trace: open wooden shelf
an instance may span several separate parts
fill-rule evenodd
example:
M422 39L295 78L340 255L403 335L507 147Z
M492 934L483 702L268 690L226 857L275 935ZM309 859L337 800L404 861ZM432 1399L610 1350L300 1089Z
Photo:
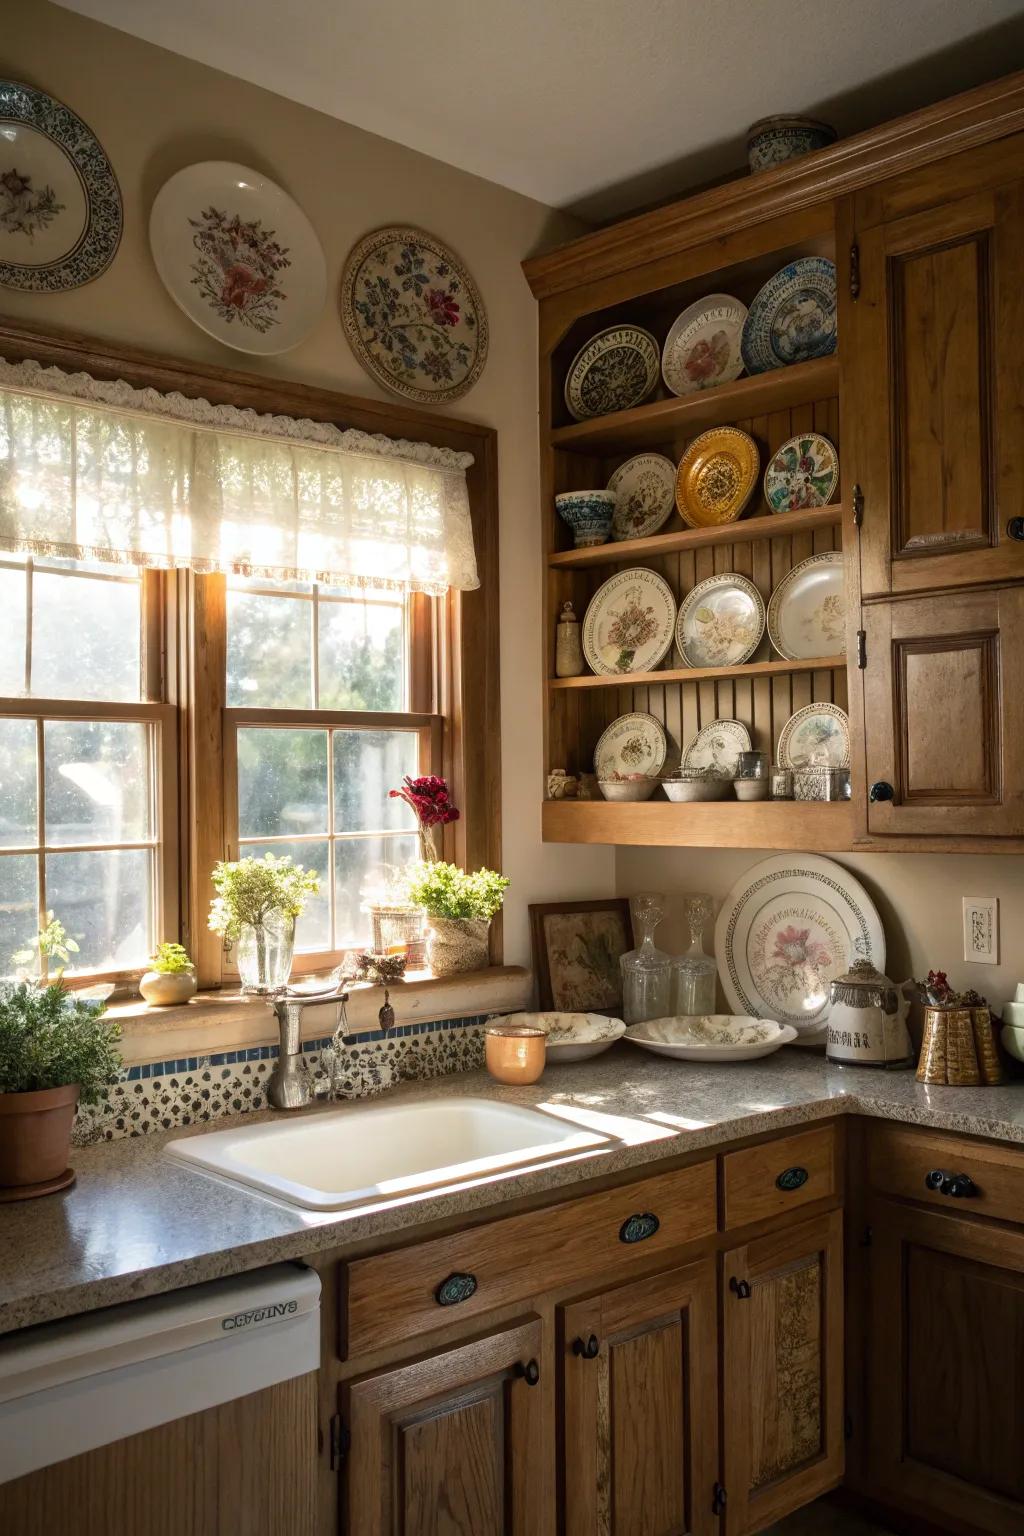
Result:
M606 676L588 674L574 677L549 679L550 687L554 689L569 689L611 687L646 687L678 682L689 683L746 678L769 677L809 672L823 672L847 667L846 655L828 657L793 661L779 660L744 663L733 667L709 668L676 668L645 672L623 673Z
M735 544L764 540L841 525L843 517L842 503L834 503L824 507L758 516L714 527L683 530L555 553L549 557L549 566L556 569L574 569L626 562L718 544Z
M763 415L839 393L839 362L836 353L828 357L765 372L687 396L662 400L553 429L549 436L550 446L593 454L656 446L678 435L693 435L707 428Z
M589 843L640 846L693 846L779 849L798 848L805 851L846 852L853 846L852 802L813 803L790 801L675 803L660 799L639 803L596 801L544 801L542 818L543 838L546 842Z

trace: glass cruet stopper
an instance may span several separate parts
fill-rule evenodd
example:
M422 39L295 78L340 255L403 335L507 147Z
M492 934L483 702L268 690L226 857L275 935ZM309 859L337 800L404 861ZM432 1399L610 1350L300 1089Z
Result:
M700 894L686 898L685 909L690 936L690 946L684 954L676 958L673 965L675 984L674 1008L677 1015L690 1016L714 1013L716 1004L717 964L704 950L702 942L704 929L714 910L710 895Z
M652 893L641 893L634 897L631 905L635 930L640 934L640 943L636 948L623 955L620 962L623 980L623 1016L627 1024L639 1023L645 1020L667 1016L670 1010L671 994L671 957L655 946L653 935L665 912L665 897Z

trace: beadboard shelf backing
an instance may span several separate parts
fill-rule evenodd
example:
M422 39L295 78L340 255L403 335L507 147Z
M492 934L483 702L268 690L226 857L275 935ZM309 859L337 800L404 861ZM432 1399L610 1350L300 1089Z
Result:
M851 802L820 804L793 801L676 803L658 800L636 803L546 801L543 807L543 833L544 841L642 846L685 846L781 849L792 848L820 852L847 852L853 847L853 819Z
M659 555L721 544L724 538L734 545L781 537L790 534L840 526L843 519L843 507L839 502L824 507L772 514L766 513L742 519L725 527L683 528L674 532L656 534L646 537L563 551L550 556L548 563L552 569L583 569L601 565L631 563Z

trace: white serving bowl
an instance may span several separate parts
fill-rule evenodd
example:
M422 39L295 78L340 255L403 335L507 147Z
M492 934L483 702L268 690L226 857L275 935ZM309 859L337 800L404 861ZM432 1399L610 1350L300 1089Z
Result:
M668 799L677 802L713 801L724 799L728 793L730 781L710 775L702 775L670 777L662 780L662 786Z
M603 1053L625 1034L626 1024L620 1019L592 1013L554 1011L533 1013L523 1012L502 1018L502 1023L542 1029L547 1037L546 1058L548 1063L555 1064L584 1061Z
M598 780L599 787L604 798L609 801L628 802L646 801L650 797L660 782L656 777L646 777L638 779Z
M645 1021L629 1027L624 1034L626 1040L656 1054L682 1060L716 1062L753 1060L768 1055L797 1038L797 1031L791 1026L752 1016L714 1015L674 1016Z
M1001 1043L1008 1054L1019 1062L1024 1063L1024 1028L1011 1024L1004 1024L1001 1031Z
M737 777L733 782L737 799L744 801L756 801L768 798L769 782L767 777L753 777L741 778Z

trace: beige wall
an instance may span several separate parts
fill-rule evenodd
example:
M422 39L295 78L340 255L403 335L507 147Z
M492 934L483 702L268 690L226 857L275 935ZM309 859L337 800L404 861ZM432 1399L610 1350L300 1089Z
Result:
M86 288L54 296L0 292L0 310L18 317L227 366L249 368L340 390L388 398L357 365L343 334L334 297L346 253L363 233L390 221L421 225L452 244L473 271L487 305L491 336L489 361L480 382L452 411L498 428L500 457L504 868L513 881L506 907L506 959L525 963L529 955L526 902L612 888L613 850L545 848L540 841L541 730L541 588L538 557L536 310L518 264L531 251L569 237L580 227L534 201L39 0L4 0L0 65L11 77L38 85L69 104L92 127L113 163L124 196L125 226L121 249L107 273ZM218 158L235 160L270 175L295 197L315 226L328 260L329 300L318 326L299 348L262 361L221 346L196 328L171 302L151 263L146 234L148 212L157 190L172 173L193 162Z

